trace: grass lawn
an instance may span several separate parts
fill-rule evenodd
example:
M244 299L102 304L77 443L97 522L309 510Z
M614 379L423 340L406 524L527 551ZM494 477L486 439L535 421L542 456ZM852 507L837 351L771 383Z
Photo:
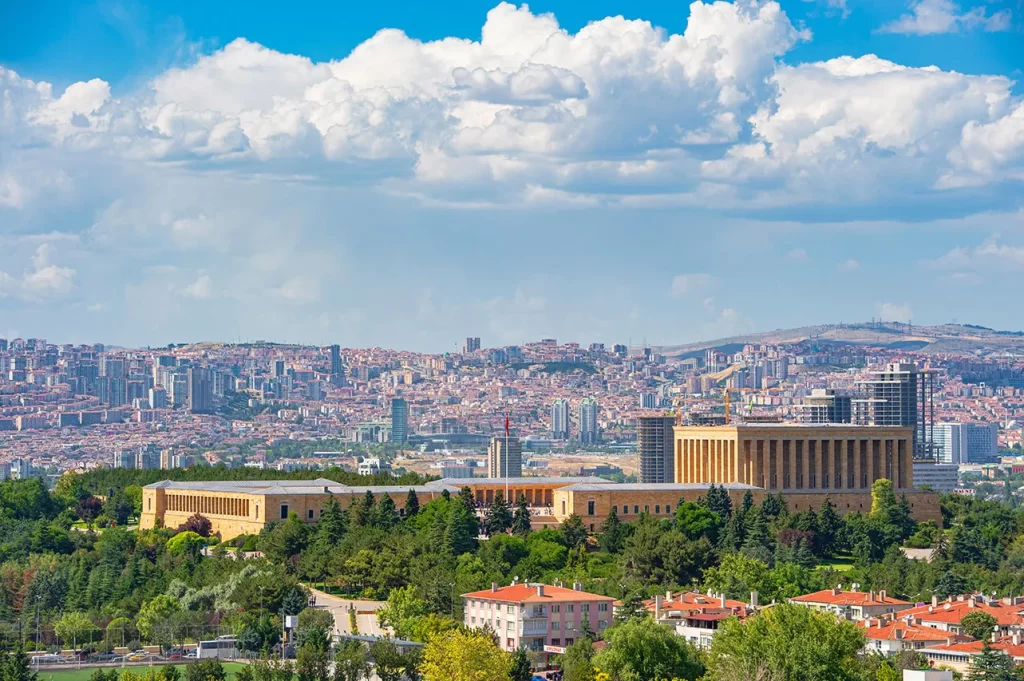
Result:
M832 559L825 560L819 563L818 568L828 568L840 572L845 572L853 569L853 557L840 556Z
M96 667L91 668L73 669L51 671L45 668L38 673L39 681L88 681ZM223 663L226 672L228 681L232 680L236 672L245 665L239 663ZM125 667L138 674L145 674L149 667L148 665L133 665ZM183 664L178 664L179 670L184 674ZM105 671L114 667L102 667ZM154 668L160 668L156 664Z

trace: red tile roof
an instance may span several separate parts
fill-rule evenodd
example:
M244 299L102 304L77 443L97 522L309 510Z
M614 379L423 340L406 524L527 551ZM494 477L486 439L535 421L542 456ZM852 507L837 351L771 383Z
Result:
M840 591L836 590L825 590L791 598L791 601L806 603L822 603L830 605L851 606L909 605L910 603L884 594L883 592Z
M969 613L975 611L983 611L993 616L1000 627L1017 626L1024 626L1024 604L1008 605L1001 602L986 603L976 599L966 598L962 600L956 600L940 602L936 606L928 605L919 606L900 612L901 616L907 616L911 615L924 622L936 622L948 624L958 624Z
M605 601L610 603L614 600L613 597L600 595L552 585L527 584L523 583L498 588L497 590L486 590L464 594L463 598L479 600L499 601L509 603L546 603L569 602L596 602ZM543 596L537 592L542 585Z
M871 640L902 640L928 642L932 641L943 645L970 639L967 637L911 623L903 619L891 620L882 620L871 618L857 623L858 627L862 628L866 637Z
M695 611L701 611L709 609L720 609L722 606L720 597L694 592L681 592L673 595L673 599L666 599L662 601L661 612L676 611L690 612ZM749 606L742 601L725 599L725 608L730 610L745 609ZM653 612L655 608L655 599L648 599L643 602L644 608L649 611Z

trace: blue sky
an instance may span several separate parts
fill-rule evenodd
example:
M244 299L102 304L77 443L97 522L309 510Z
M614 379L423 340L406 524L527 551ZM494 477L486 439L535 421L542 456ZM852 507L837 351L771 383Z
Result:
M1018 329L1019 292L1024 281L1024 77L1024 9L1018 1L849 0L668 3L600 1L587 3L541 2L524 7L466 0L438 8L420 3L363 3L175 2L20 3L0 10L0 334L133 344L258 338L447 350L468 334L495 346L551 335L563 340L673 343L801 324L888 318L924 324L957 320Z

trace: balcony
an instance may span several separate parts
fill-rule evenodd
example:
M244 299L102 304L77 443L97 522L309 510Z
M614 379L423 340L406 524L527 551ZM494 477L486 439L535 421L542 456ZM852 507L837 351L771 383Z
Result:
M524 620L520 627L520 636L546 636L548 631L548 624L546 619L532 619L528 620Z

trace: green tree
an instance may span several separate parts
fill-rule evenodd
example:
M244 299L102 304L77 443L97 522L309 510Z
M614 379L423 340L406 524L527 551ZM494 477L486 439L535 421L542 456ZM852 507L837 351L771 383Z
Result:
M329 681L331 677L330 668L330 636L327 629L322 627L314 627L305 632L303 644L298 648L296 655L296 665L298 681Z
M615 554L620 552L623 548L628 535L628 529L621 521L618 516L615 505L613 505L600 529L601 533L599 538L601 547L609 553Z
M676 528L689 539L695 540L706 536L713 544L718 541L720 531L728 521L705 505L680 500L676 510L675 519Z
M419 668L425 681L510 681L511 657L499 648L489 633L479 630L456 630L433 638L424 648L422 661Z
M389 529L395 526L400 520L394 501L389 494L385 493L377 504L376 511L374 515L375 521L375 526L385 529Z
M56 622L54 629L57 636L63 641L72 645L77 650L80 644L92 642L98 629L85 613L79 612L67 612Z
M558 662L563 673L563 681L595 681L596 677L594 669L594 658L595 654L592 641L587 638L580 638L566 648L565 653L559 658Z
M5 639L0 639L0 680L5 681L38 681L38 675L30 669L30 661L21 646L15 645L12 649Z
M178 600L166 594L156 596L143 604L136 619L136 625L141 635L145 640L162 645L171 641L171 631L166 625L181 608Z
M198 533L190 531L185 531L177 534L169 540L166 545L167 551L172 554L188 556L195 560L199 557L202 550L206 545L206 541Z
M305 640L306 633L314 629L323 629L329 632L333 632L335 625L334 617L330 610L315 608L306 608L299 613L298 627L296 629L296 637L300 644Z
M366 648L358 641L347 640L342 642L335 648L334 657L334 672L333 681L362 681L370 677L371 667L369 654Z
M708 490L707 495L700 500L700 504L718 516L723 526L727 523L732 514L732 503L728 492L723 485L718 486L711 484Z
M414 518L419 512L420 506L418 497L415 489L410 489L408 492L404 508L405 518L408 519Z
M346 529L346 524L343 512L336 498L332 495L328 497L322 508L316 527L314 542L318 544L330 547L336 546L343 539Z
M525 495L520 494L516 510L513 517L511 528L514 535L524 537L530 534L531 530L531 518L527 502Z
M138 639L140 634L132 620L126 617L119 617L111 620L108 624L105 631L106 643L112 647L119 646L126 646L127 643Z
M871 492L872 500L871 516L881 518L887 518L892 509L896 507L897 503L892 481L884 478L879 478L873 483Z
M402 681L410 664L410 659L407 654L401 652L391 638L382 638L371 644L370 655L374 663L374 670L381 681Z
M484 526L487 534L492 536L503 533L512 527L513 519L512 513L504 498L503 492L498 491L495 495L493 501L487 510L484 521Z
M582 518L577 514L573 513L564 520L560 527L560 531L567 547L571 550L576 548L585 544L588 535L588 531L582 521Z
M709 651L705 679L709 681L753 681L757 679L771 679L775 681L858 681L861 677L857 655L864 644L864 636L854 623L839 620L830 614L816 612L801 606L782 603L751 616L744 624L734 617L722 623Z
M512 654L509 672L510 681L531 681L533 676L531 660L526 648L520 647Z
M990 639L993 631L997 624L996 618L990 614L981 610L975 610L965 615L961 620L960 624L966 634L977 640L984 641Z
M842 521L829 497L826 497L821 506L818 515L817 540L818 550L822 556L833 556L837 550Z
M982 651L973 657L966 678L970 681L1017 681L1018 677L1015 672L1013 659L1003 652L992 649L987 640L983 645Z
M216 659L204 659L186 666L185 681L226 681L226 673L220 661Z
M606 646L595 655L594 664L598 669L609 674L613 681L629 681L633 679L679 679L691 681L700 677L704 671L698 651L686 640L678 636L666 626L655 622L653 618L645 618L631 620L614 626L605 633Z
M389 627L394 631L397 638L409 639L418 619L426 615L429 611L427 603L418 596L416 588L411 586L392 589L388 597L386 605L377 610L377 617L379 624L383 627Z

